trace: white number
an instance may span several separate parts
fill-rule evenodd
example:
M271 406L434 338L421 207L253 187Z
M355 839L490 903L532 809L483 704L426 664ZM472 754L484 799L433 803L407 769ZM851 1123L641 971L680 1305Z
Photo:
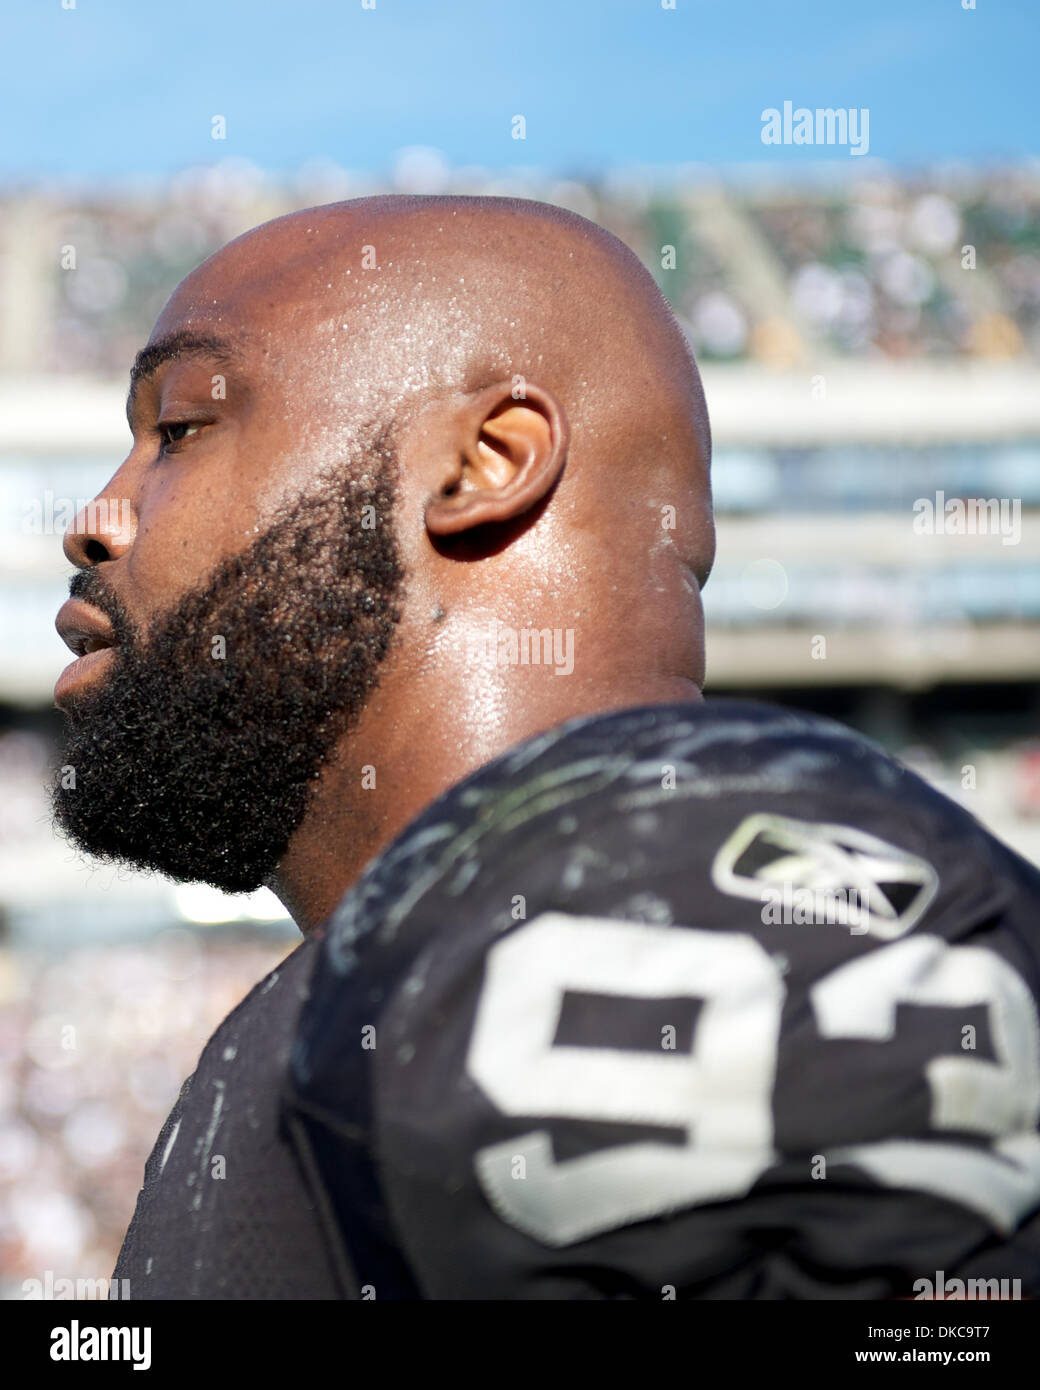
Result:
M840 967L813 987L810 997L822 1037L888 1040L895 1035L896 1007L900 1002L951 1007L986 1004L997 1063L975 1057L967 1051L934 1057L923 1067L932 1095L932 1129L972 1131L997 1138L989 1150L932 1141L900 1140L844 1147L827 1153L829 1161L854 1163L888 1185L927 1189L978 1210L1003 1232L1011 1231L1040 1198L1040 1031L1032 995L1018 973L1006 960L985 948L952 945L933 935L910 937Z
M666 928L548 913L500 941L488 955L486 981L469 1050L468 1070L499 1109L508 1115L542 1115L684 1128L686 1144L634 1143L564 1162L554 1162L548 1131L537 1130L480 1151L475 1162L485 1193L504 1219L549 1245L564 1246L601 1231L696 1204L743 1195L774 1159L771 1100L784 987L778 967L752 937L684 928ZM691 997L704 1000L692 1055L552 1045L563 996L566 990L649 998Z
M685 1131L683 1145L637 1141L566 1161L554 1160L550 1133L544 1127L478 1151L475 1165L484 1193L503 1219L551 1247L566 1246L601 1232L702 1203L742 1197L775 1160L772 1105L784 988L779 966L750 935L677 927L660 927L550 912L503 938L488 952L485 981L468 1054L468 1071L503 1114L665 1126ZM986 1004L998 1063L956 1054L932 1058L923 1067L933 1096L931 1123L935 1130L974 1130L995 1139L988 1149L935 1141L899 1140L848 1146L825 1153L831 1163L851 1162L887 1185L922 1189L955 1200L984 1214L1000 1230L1010 1230L1040 1199L1040 1029L1032 996L1017 972L1002 958L983 948L952 946L932 935L906 939L850 961L813 986L810 997L820 1033L825 1038L891 1039L899 1002L948 1006ZM553 1045L563 997L569 991L652 999L687 997L703 1001L691 1053Z

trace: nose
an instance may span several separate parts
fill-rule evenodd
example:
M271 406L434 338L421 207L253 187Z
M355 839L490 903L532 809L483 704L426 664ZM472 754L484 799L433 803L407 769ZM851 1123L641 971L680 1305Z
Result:
M118 496L111 484L78 512L63 538L63 550L66 557L77 568L87 568L105 561L117 559L128 551L136 534L136 516L130 498Z

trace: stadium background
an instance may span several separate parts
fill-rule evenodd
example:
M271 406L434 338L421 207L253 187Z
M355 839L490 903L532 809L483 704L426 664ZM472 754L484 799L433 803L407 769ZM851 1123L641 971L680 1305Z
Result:
M536 168L506 156L477 166L427 144L408 143L365 168L359 133L346 131L333 158L300 138L297 154L266 163L221 146L158 177L7 173L0 187L0 613L4 652L0 697L0 1293L18 1299L26 1278L108 1276L156 1133L212 1028L299 937L269 893L241 899L85 864L50 831L45 790L57 725L50 690L68 655L52 628L69 572L49 512L94 494L126 452L123 400L128 365L174 285L203 257L243 230L292 208L379 191L492 193L544 198L605 224L638 252L675 308L700 361L713 425L719 558L706 591L709 693L752 695L822 712L860 728L962 803L1028 857L1040 863L1040 391L1040 164L1026 154L963 158L956 147L926 159L849 158L837 150L696 165L602 158L583 163L550 148ZM918 534L913 503L943 493L947 499L997 499L1021 507L1021 536ZM744 113L757 138L758 109Z

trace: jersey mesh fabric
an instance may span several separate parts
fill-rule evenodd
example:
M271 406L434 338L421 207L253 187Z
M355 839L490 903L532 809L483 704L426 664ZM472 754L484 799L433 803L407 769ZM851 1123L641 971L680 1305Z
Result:
M131 1299L288 1299L339 1298L342 1292L330 1264L314 1206L279 1120L278 1102L299 1009L305 997L316 942L305 942L258 984L214 1033L166 1122L146 1166L143 1186L113 1276L128 1280Z

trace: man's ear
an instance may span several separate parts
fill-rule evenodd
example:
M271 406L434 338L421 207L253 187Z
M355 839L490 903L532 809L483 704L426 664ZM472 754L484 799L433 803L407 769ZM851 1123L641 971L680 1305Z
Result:
M455 422L458 428L455 453L438 490L426 504L425 519L428 532L437 537L456 535L482 525L509 522L521 516L548 494L563 470L569 443L569 426L563 409L552 393L526 382L522 398L514 398L514 381L504 381L471 394L463 400Z

